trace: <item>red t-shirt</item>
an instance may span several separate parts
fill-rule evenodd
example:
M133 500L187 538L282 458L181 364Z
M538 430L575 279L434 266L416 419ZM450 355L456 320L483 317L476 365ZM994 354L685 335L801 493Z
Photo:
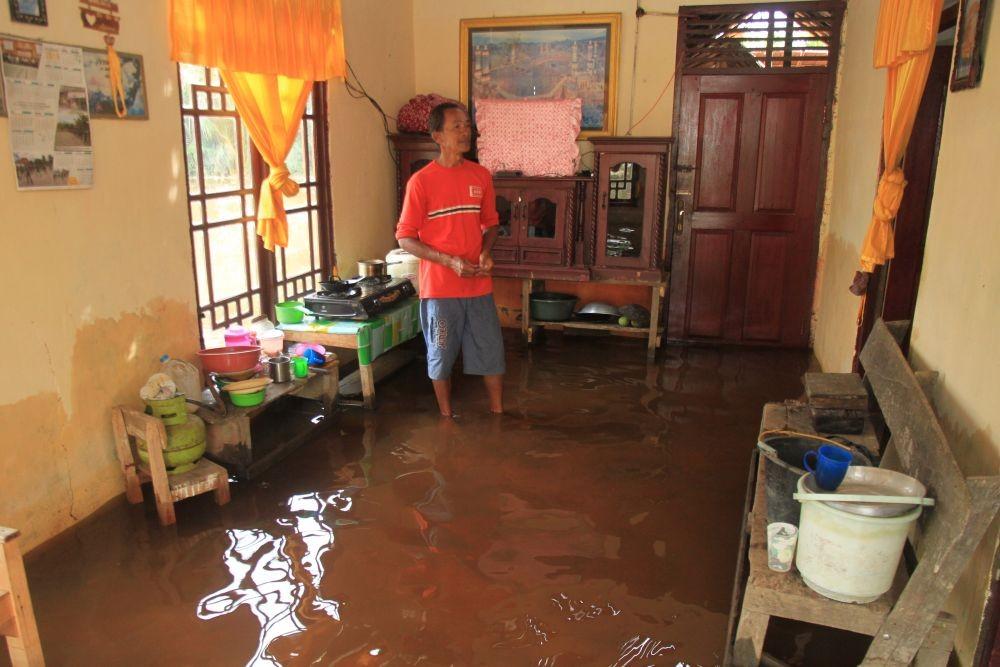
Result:
M487 228L499 224L491 172L478 164L464 160L454 167L445 167L433 161L414 174L409 180L396 233L396 238L415 238L434 249L449 255L461 257L478 266L483 234ZM446 298L483 296L492 292L492 282L489 276L462 278L450 268L430 261L420 260L419 281L421 298Z

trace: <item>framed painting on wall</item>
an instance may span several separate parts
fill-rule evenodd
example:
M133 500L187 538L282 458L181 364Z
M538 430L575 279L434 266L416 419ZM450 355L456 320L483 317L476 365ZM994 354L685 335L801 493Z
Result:
M956 50L954 58L950 88L953 91L977 87L981 78L983 65L982 61L984 48L984 31L990 4L989 0L960 0L960 11L957 32Z
M88 89L88 100L91 117L96 118L118 119L111 93L107 50L83 48L84 71ZM124 119L139 120L148 120L147 96L142 55L118 52L121 63L121 68L127 113Z
M9 0L10 17L12 21L17 22L43 26L47 26L46 0Z
M620 14L540 16L476 19L462 19L460 25L460 96L475 119L475 100L483 98L518 99L556 99L581 98L583 103L581 137L614 134L617 100L617 76L619 53Z

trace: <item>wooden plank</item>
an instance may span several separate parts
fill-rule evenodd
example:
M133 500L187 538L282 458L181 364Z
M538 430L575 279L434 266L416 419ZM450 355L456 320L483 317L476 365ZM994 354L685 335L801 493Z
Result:
M137 468L124 419L122 406L112 408L111 418L116 451L120 466L125 480L127 501L133 504L141 503L143 499L141 487L141 480L137 472Z
M207 459L203 458L198 462L194 468L185 472L169 476L168 482L172 498L177 501L215 490L219 484L218 479L220 474L227 480L225 468Z
M921 559L907 587L877 633L862 665L900 664L907 665L913 660L936 620L938 612L944 605L954 586L1000 507L1000 477L969 477L968 487L972 497L972 513L964 523L957 538L942 549L935 549ZM935 513L931 519L937 525L951 521L946 517Z
M647 346L647 359L651 361L655 358L657 343L661 330L659 326L661 302L665 289L664 284L651 288L650 325L648 328L649 336Z
M744 510L739 533L739 542L734 579L723 659L722 665L727 666L732 664L732 658L731 647L735 640L735 633L745 589L744 582L748 566L748 554L750 531L750 527L753 515L752 511L759 465L759 450L753 446L748 469L748 475L744 499Z
M949 515L951 526L943 525L938 541L942 544L955 538L959 525L970 515L971 499L962 474L952 455L946 438L920 385L886 324L880 320L875 325L860 355L860 359L887 426L891 432L901 471L918 479L928 487L928 495L936 499L935 516ZM929 539L933 530L928 530Z
M338 334L322 332L308 331L294 331L282 329L286 341L296 342L315 343L331 347L337 347L345 349L358 349L356 334Z
M733 649L733 664L737 667L756 667L760 664L766 632L770 617L766 614L749 611L745 607L741 614Z
M918 479L928 487L928 494L936 499L937 505L928 515L924 536L917 548L919 563L907 587L879 630L866 656L865 665L909 664L916 654L971 555L1000 506L1000 477L963 478L922 386L903 355L897 341L906 328L897 322L890 326L879 319L875 325L860 356L866 375L892 436L893 457L902 471Z
M40 667L44 665L44 658L29 592L27 580L17 538L18 534L16 530L0 527L0 589L8 590L17 634L7 635L7 647L13 667Z

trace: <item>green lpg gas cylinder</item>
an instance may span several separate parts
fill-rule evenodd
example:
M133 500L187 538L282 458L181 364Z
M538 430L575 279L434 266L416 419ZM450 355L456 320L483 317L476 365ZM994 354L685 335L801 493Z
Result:
M168 474L176 474L185 472L194 468L205 452L206 446L206 428L203 420L195 414L189 414L184 424L166 425L167 445L164 454L164 460ZM146 442L142 439L137 438L137 444L138 456L143 463L148 465L149 459Z

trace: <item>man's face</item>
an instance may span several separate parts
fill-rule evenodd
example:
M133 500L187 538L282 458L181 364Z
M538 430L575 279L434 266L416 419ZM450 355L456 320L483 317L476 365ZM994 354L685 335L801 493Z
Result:
M467 113L460 109L450 108L445 111L444 125L442 130L432 133L432 137L444 152L466 153L471 147L471 124Z

